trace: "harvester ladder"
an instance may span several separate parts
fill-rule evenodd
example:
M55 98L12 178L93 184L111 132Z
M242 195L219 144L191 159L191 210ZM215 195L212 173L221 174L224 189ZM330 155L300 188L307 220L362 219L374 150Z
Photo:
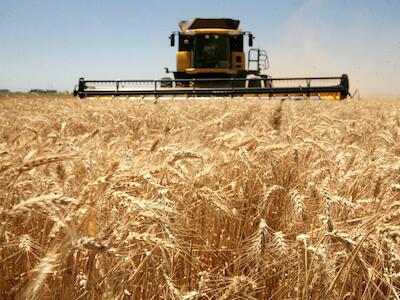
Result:
M250 48L248 52L248 69L251 71L255 71L260 72L261 70L265 70L269 68L269 62L267 54L265 50L262 50L258 48ZM255 68L252 68L252 64L256 64Z

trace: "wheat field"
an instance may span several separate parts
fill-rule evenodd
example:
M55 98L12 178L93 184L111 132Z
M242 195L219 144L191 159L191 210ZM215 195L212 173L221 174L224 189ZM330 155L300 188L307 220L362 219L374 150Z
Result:
M70 96L8 95L0 98L0 298L5 299L303 299L400 299L400 98L348 100L342 102L257 100L152 100L96 99L80 100Z

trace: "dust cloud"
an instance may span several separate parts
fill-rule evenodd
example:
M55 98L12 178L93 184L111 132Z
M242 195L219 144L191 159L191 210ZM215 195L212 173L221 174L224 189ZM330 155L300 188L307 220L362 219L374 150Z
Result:
M339 76L345 73L349 75L350 81L350 91L353 92L357 89L362 95L400 95L400 88L396 79L400 70L400 40L393 39L393 36L383 33L378 36L373 36L365 30L363 21L343 32L335 28L330 27L319 20L314 20L315 11L323 8L324 1L311 0L307 2L287 23L280 41L274 45L270 45L268 51L272 61L270 73L273 77L304 76Z

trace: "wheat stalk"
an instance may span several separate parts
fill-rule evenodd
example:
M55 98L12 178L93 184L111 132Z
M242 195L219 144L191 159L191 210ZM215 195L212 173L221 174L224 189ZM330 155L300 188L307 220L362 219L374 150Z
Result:
M262 99L179 99L91 99L79 100L66 95L41 95L12 94L0 97L0 295L7 299L154 299L159 298L188 300L213 299L399 299L400 282L399 227L400 214L399 185L400 159L400 109L397 99L366 99L362 101L266 101Z

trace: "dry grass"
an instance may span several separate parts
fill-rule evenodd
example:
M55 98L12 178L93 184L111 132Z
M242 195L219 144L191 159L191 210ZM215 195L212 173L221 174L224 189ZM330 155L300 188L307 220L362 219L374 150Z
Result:
M229 99L218 101L171 101L79 100L62 96L45 97L20 95L0 97L0 297L4 299L268 299L399 299L400 285L400 112L399 99L374 99L340 102L242 101Z

